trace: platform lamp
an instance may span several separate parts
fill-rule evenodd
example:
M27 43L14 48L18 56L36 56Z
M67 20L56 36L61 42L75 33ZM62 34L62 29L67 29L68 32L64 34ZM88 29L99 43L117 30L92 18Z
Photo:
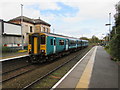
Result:
M109 13L109 24L105 24L105 26L109 26L109 42L110 40L110 34L111 22L111 13Z
M24 48L24 43L23 30L23 4L21 4L21 29L22 41L22 51Z
M54 34L55 30L53 27L53 32Z

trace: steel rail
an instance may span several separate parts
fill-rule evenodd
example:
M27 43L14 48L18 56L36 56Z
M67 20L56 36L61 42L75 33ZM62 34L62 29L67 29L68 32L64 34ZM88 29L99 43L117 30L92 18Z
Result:
M35 68L25 71L19 74L13 76L7 79L0 81L0 83L3 83L10 80L22 75L32 71L36 69L37 68L39 67L35 67ZM22 69L22 68L21 67L21 69Z
M78 57L79 54L78 54L71 59L60 65L54 69L50 71L44 75L37 79L31 83L22 88L21 90L24 90L29 88L35 84L39 81L43 79L44 78L57 70L68 63L74 59ZM88 51L84 52L85 55L86 52Z

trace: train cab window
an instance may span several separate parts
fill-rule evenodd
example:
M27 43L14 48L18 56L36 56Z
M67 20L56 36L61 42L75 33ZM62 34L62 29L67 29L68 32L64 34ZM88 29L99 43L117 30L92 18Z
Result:
M32 32L32 26L30 26L30 32Z
M53 39L50 39L50 42L52 46L53 44Z
M33 36L29 35L29 44L33 43L32 42L32 37Z
M45 40L46 41L45 35L41 35L41 44L45 44Z
M59 45L64 45L64 40L59 40Z

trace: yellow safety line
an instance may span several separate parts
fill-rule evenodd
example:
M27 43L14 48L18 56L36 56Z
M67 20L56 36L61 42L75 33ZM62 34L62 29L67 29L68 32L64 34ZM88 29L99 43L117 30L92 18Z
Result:
M94 63L95 56L97 48L98 47L96 47L87 65L78 83L76 87L77 88L88 88L91 76Z
M19 54L15 55L13 52L14 55L10 56L6 56L2 57L2 59L13 58L17 56L17 57L20 56L29 55L27 53L23 54Z

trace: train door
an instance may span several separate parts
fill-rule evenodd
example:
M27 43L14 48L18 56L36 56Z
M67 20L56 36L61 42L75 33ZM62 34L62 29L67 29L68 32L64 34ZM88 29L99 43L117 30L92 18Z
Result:
M32 43L33 41L32 46L32 53L37 54L39 53L40 47L40 40L38 35L34 35L33 37L32 35Z
M53 44L54 48L53 53L56 53L56 38L53 38Z
M66 40L66 52L68 49L68 40Z

